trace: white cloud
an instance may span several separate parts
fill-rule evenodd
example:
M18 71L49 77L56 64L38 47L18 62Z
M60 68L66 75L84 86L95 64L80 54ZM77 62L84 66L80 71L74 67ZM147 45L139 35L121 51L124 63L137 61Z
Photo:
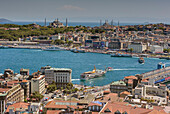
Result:
M69 5L65 5L62 7L58 9L65 10L74 10L81 11L85 9L82 8L77 6Z

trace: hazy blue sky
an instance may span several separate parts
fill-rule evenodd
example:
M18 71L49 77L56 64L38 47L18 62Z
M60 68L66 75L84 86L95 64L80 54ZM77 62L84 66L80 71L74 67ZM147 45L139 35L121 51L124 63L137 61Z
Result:
M67 17L69 21L79 21L92 22L106 19L110 20L112 19L115 21L120 20L118 21L127 22L164 22L169 23L170 21L170 0L0 0L0 18L6 18L10 20L17 21L44 21L45 16L47 19L47 21L51 21L55 19L55 18L59 18L60 20L64 21L66 17Z

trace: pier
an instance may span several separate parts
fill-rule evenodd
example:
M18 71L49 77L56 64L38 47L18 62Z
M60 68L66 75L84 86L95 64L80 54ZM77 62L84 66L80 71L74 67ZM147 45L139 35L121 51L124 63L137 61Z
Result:
M143 78L141 79L149 79L149 84L160 83L161 82L168 81L170 78L167 77L170 77L170 66L169 66L161 69L159 69L154 70L144 73L143 72L140 76Z

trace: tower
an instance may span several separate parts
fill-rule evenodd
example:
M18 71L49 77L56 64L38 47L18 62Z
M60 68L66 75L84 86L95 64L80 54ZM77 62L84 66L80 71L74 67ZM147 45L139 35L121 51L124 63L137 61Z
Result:
M68 27L68 21L66 17L66 27Z
M44 26L46 26L46 17L45 20Z
M111 24L113 27L113 20L112 18Z
M100 20L100 27L102 24L102 20Z

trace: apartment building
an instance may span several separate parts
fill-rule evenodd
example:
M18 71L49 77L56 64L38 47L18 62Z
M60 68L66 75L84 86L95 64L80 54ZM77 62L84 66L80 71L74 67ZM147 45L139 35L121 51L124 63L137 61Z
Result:
M12 82L11 81L10 86L4 88L0 88L0 113L3 114L5 110L6 106L7 103L10 102L24 102L24 90L22 89L20 84L16 84Z
M112 93L116 93L120 94L122 92L127 90L128 89L125 82L123 81L114 81L116 82L112 82L110 85L110 90Z
M167 90L166 86L162 85L158 86L148 85L139 85L135 88L134 93L135 98L141 98L146 99L153 100L153 104L158 105L166 105L168 103L167 96Z
M141 53L147 49L147 45L140 42L141 43L133 43L129 45L128 44L128 49L131 49L132 47L133 51L133 52L137 53Z
M31 93L38 92L41 94L43 94L45 91L45 75L40 75L31 79Z
M71 76L72 70L68 68L49 68L51 69L46 69L45 72L45 78L46 82L50 84L54 81L56 84L58 88L65 87L66 87L67 84L71 82Z

